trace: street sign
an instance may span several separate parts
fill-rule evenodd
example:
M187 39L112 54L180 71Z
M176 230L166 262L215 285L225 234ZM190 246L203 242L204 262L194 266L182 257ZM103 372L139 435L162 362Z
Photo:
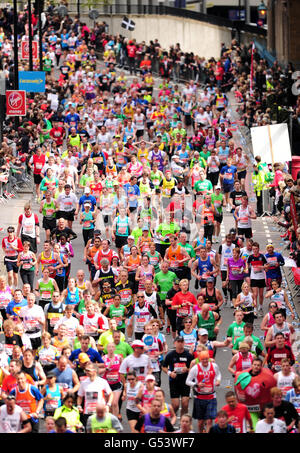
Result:
M29 50L29 41L22 41L21 44L21 59L24 59L29 60L30 53ZM32 41L32 56L33 60L39 59L38 58L38 42L36 41Z
M44 93L45 91L45 72L41 71L20 71L19 74L19 88L28 92Z
M23 90L7 90L6 93L6 115L11 116L25 116L26 114L26 92Z

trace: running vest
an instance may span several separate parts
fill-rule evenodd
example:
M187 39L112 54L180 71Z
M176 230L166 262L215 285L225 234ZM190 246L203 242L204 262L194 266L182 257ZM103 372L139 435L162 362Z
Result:
M46 268L52 266L57 263L57 262L54 257L54 252L52 251L51 250L50 257L46 257L43 250L42 250L40 260L42 271ZM55 272L54 273L55 275Z
M195 392L195 396L197 399L204 400L211 400L215 398L214 386L214 382L216 374L212 361L209 364L209 369L206 371L203 370L201 363L197 364L198 371L197 378L197 382L206 384L205 385L205 386L200 388L196 386Z
M46 284L41 278L38 282L38 287L40 295L40 299L44 301L48 301L50 302L52 298L52 294L54 291L53 279L49 279L49 280Z
M79 291L77 287L76 287L74 291L71 292L69 288L67 288L67 296L65 299L65 304L68 305L75 305L79 303Z
M216 290L214 287L213 294L209 296L208 291L206 287L204 299L206 304L207 303L210 306L211 310L214 308L218 305L218 300L216 294ZM219 309L216 311L219 312Z
M238 358L235 364L236 368L236 372L245 370L251 368L252 363L253 359L253 354L249 352L247 353L247 357L245 358L243 357L241 352L238 352Z
M176 179L172 178L169 180L168 181L165 177L163 180L162 189L162 196L169 198L171 197L171 189L174 188L175 184L175 180Z
M140 432L149 433L157 433L165 430L165 417L162 415L161 414L157 424L153 424L151 421L150 414L148 413L144 415L144 423L142 428Z
M20 391L16 385L15 392L16 400L16 404L23 409L26 414L28 415L35 412L37 404L35 398L32 394L30 390L31 389L31 385L27 384L26 388L24 391Z
M135 332L143 332L144 330L144 326L149 322L152 317L152 316L149 309L149 304L146 304L142 307L139 306L138 302L136 302L134 311L135 323Z
M233 257L233 250L235 247L234 243L229 246L226 244L222 244L221 249L221 258L220 267L221 271L227 271L227 267L228 259Z
M116 226L116 235L120 236L125 237L129 235L129 220L127 216L123 219L118 216Z
M207 330L208 332L208 339L213 339L215 336L214 330L215 326L215 320L214 315L212 311L209 311L209 318L206 320L204 320L201 313L198 313L198 317L197 324L198 328L203 328Z
M283 327L279 329L275 324L271 326L272 332L272 339L274 339L276 334L278 333L282 333L284 336L285 340L288 345L291 345L290 340L291 333L287 322L283 322Z
M211 276L206 273L213 271L213 266L210 260L210 256L209 258L208 256L206 260L200 260L202 259L198 258L198 266L200 277L201 275L201 280L207 280L207 278Z
M178 244L175 250L175 252L171 245L167 250L164 258L170 261L170 268L178 268L179 266L179 265L178 261L183 259L183 255L181 251L181 246L179 245Z
M51 398L49 399L45 398L44 403L44 410L48 412L54 413L54 412L57 408L61 406L61 397L60 388L58 384L56 384L55 389L56 390L50 390L48 385L46 385L46 395L44 396L49 396L50 394Z
M36 237L35 226L36 225L35 220L35 216L33 213L28 217L25 215L22 216L21 228L22 234L28 236L32 238L34 238Z
M244 208L241 206L239 206L238 209L238 228L251 228L251 221L250 216L249 207Z
M104 419L103 421L99 421L96 414L91 415L91 427L92 433L108 433L108 432L112 433L116 433L117 431L112 428L112 423L111 419L110 414L106 414Z
M279 371L277 377L277 387L280 388L283 394L283 397L285 397L286 393L293 388L293 387L292 383L296 376L297 375L293 372L292 372L287 376L283 375L282 371Z
M104 376L103 376L107 381L109 385L112 385L120 382L120 376L119 371L122 360L122 356L118 354L114 355L113 359L109 359L107 355L102 356L105 366L106 370Z

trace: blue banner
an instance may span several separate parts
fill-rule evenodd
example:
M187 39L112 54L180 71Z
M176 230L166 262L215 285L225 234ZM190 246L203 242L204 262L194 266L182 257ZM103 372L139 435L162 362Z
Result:
M20 71L19 74L19 89L31 93L29 92L44 93L45 91L45 72L41 71Z

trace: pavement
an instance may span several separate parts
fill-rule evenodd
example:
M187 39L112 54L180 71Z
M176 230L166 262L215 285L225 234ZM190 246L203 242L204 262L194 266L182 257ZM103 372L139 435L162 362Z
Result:
M288 256L288 252L284 250L285 244L281 239L279 230L270 217L263 217L253 221L253 231L255 239L260 245L262 251L270 239L274 243L275 249L282 252L284 256ZM2 239L6 233L6 228L11 225L17 226L18 217L23 211L24 202L32 200L33 212L38 214L41 222L41 215L38 213L39 205L33 201L33 192L19 194L17 198L9 200L7 204L1 206L0 208L3 212L1 226L4 230L0 234L0 239ZM218 410L225 404L225 394L228 390L233 389L233 379L227 368L232 356L230 348L219 348L215 359L219 366L222 374L222 379L221 386L217 389ZM74 250L75 256L72 260L71 269L71 276L75 276L78 269L84 269L88 276L87 269L83 259L83 244L81 228L78 220L73 223L73 230L78 234L78 238L72 242ZM221 341L226 338L226 332L229 325L234 321L233 314L233 309L225 306L222 310L222 317L223 321L220 327L220 332L217 339ZM224 219L221 230L221 236L223 240L226 234L233 225L233 221L232 214L224 212ZM170 401L169 394L168 377L162 372L162 387L166 393L167 397L167 401ZM254 323L254 334L262 338L262 332L259 327L262 318L257 318ZM123 404L122 411L124 432L130 432L125 413L125 404ZM235 142L243 144L241 135L239 129L233 133ZM250 181L248 177L247 182L250 198L254 200ZM170 350L173 347L171 335L166 335L166 339ZM41 244L38 251L41 251L41 247L45 238L44 231L41 227ZM97 222L97 227L103 229L102 219L98 215ZM299 318L294 321L295 328L299 329ZM191 291L195 293L193 280L190 286ZM192 414L192 398L189 407L189 413ZM220 279L217 280L217 288L221 289ZM134 78L125 71L128 79ZM156 79L156 89L161 80ZM234 104L233 96L230 93L229 97ZM192 226L192 235L195 231L195 226ZM267 302L264 307L264 313L266 313ZM41 433L45 429L41 423ZM219 244L215 244L213 248L217 249ZM197 433L196 424L194 420L194 428ZM248 173L251 175L251 168Z

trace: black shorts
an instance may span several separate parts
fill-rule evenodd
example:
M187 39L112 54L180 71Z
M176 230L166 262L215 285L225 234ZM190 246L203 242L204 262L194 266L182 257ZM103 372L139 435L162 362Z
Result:
M142 130L137 130L136 132L136 136L137 138L142 137L143 137L144 133L144 129L140 129Z
M122 236L116 235L115 238L115 242L116 248L120 249L121 248L125 245L127 244L127 236Z
M251 288L255 287L260 288L264 288L266 287L266 283L265 279L252 279L251 278L250 283Z
M185 384L185 380L175 381L171 380L173 381L169 381L170 395L171 399L175 398L184 397L189 397L190 393L190 387Z
M73 210L68 212L66 211L58 211L59 217L57 215L57 218L64 218L66 220L70 221L74 221L74 216L75 210Z
M238 236L246 236L244 237L248 239L252 238L253 234L252 236L252 228L238 228Z
M240 172L237 172L238 180L244 179L246 178L247 170L244 170Z
M18 274L18 269L19 271L17 264L17 262L12 262L5 259L7 258L4 258L4 263L6 267L7 272L13 271L16 274Z
M34 183L37 185L41 185L40 184L43 178L42 177L40 174L35 174L33 175L34 179Z
M219 223L220 225L223 221L223 213L221 214L215 214L215 221Z
M131 213L137 210L137 207L129 207L129 210Z
M46 230L50 230L50 231L56 228L56 218L52 219L48 219L44 217L43 218L42 227Z
M211 181L212 185L215 186L217 185L219 177L219 171L215 172L208 172L207 177L208 180Z
M110 387L112 391L121 391L123 388L123 386L121 382L118 382L114 384L110 384Z
M30 339L32 348L33 350L37 350L41 345L42 344L41 341L41 337L36 337L38 338L34 338Z
M128 421L133 420L138 420L140 416L140 412L130 411L132 410L126 409L126 414Z
M221 279L222 283L224 281L226 281L227 277L227 271L225 271L221 270Z

